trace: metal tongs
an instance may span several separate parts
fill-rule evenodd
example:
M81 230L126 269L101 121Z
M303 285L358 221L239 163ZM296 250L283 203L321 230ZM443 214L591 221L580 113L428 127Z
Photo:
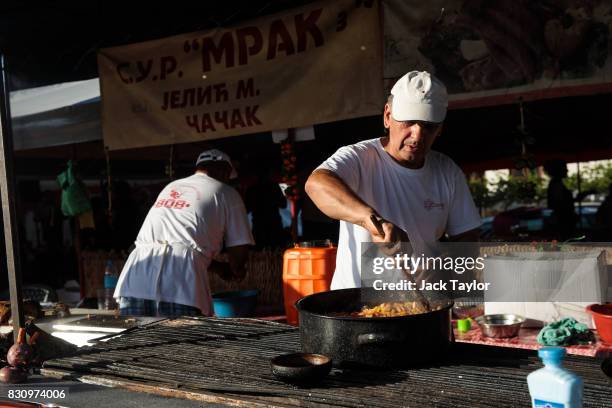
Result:
M396 238L395 242L390 242L383 245L383 251L386 255L391 256L395 255L399 251L401 250L401 243L404 242L410 243L408 235L405 231L401 230L400 236ZM409 270L402 268L402 272L405 274L409 281L413 283L415 290L416 302L419 302L424 308L428 312L432 311L431 304L421 291ZM379 233L384 236L385 233L382 224L388 221L376 215L372 214L370 218L372 222L377 228Z

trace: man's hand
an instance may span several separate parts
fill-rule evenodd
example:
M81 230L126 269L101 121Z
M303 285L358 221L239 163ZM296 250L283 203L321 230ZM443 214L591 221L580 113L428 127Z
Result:
M208 271L214 273L218 276L225 281L231 281L233 277L230 266L229 262L223 262L212 260L209 266Z
M409 239L407 235L403 230L392 223L375 214L372 214L364 220L361 225L369 231L372 237L372 242L387 244L383 247L391 253L397 252L400 248L401 242L409 242Z
M209 266L209 272L215 273L225 281L242 281L246 275L246 262L248 259L249 245L240 245L226 248L226 254L216 256L211 262Z
M249 245L241 245L226 248L228 255L229 265L231 272L231 278L237 281L241 281L245 278L246 274L246 263L248 259L248 255L250 247Z
M366 218L362 224L362 226L368 230L372 236L373 242L393 243L400 242L408 242L409 240L407 234L403 230L392 223L375 214L372 214Z

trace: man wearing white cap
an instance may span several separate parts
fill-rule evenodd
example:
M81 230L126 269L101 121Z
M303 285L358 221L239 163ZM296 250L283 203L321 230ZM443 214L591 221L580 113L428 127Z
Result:
M364 141L341 148L314 171L306 182L306 191L317 206L329 217L341 220L336 267L331 289L357 287L361 286L360 261L360 243L365 242L386 242L409 241L414 244L434 244L445 234L452 240L477 241L481 221L468 188L465 177L459 167L446 155L431 150L432 145L441 132L447 109L448 99L445 86L428 72L411 71L398 80L392 89L384 110L383 119L389 136Z
M127 260L119 279L114 295L120 298L119 303L121 314L128 315L159 316L174 317L184 315L213 315L208 273L215 272L225 279L243 279L245 272L244 267L250 245L254 244L244 204L238 192L226 183L236 173L228 156L215 148L201 153L196 162L195 175L171 182L165 187L150 210L137 236L134 249ZM227 251L229 264L212 260L221 250L224 244Z

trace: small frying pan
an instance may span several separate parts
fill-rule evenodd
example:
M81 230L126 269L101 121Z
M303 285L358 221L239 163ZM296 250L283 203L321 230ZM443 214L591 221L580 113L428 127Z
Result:
M299 383L312 383L323 379L330 371L332 367L332 359L324 355L307 353L294 353L277 356L271 360L271 368L272 372L276 377L288 382Z

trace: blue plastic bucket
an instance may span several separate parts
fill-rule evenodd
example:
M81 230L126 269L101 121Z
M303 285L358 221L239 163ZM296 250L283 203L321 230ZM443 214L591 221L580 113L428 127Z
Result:
M259 290L245 290L241 291L234 291L214 293L212 296L215 317L246 317L253 316L257 305L257 297L259 293Z

